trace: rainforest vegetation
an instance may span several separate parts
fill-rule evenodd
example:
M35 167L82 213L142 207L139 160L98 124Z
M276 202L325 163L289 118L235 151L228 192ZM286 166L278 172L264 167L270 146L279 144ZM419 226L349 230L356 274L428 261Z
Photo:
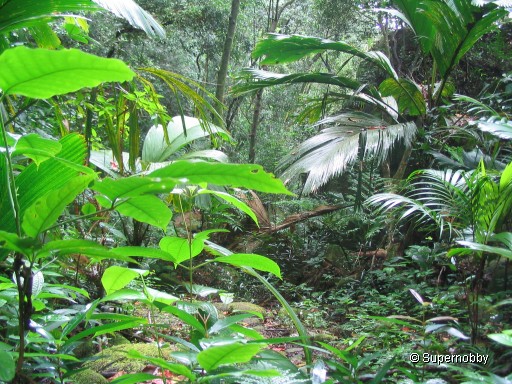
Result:
M0 0L0 383L313 383L512 383L512 44L511 1L503 0Z

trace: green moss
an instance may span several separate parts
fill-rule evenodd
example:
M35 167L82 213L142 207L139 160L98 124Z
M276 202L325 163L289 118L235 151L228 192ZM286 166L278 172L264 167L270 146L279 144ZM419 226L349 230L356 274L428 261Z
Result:
M261 314L265 316L266 312L265 308L255 304L247 302L233 302L228 305L228 310L232 312L256 312Z
M116 372L123 371L127 373L137 373L143 370L146 366L147 362L140 360L128 358L127 354L130 350L134 350L145 356L152 357L160 357L158 349L155 344L143 343L138 343L134 344L124 344L105 349L93 356L95 360L88 362L83 366L97 372ZM161 350L164 359L169 359L169 353L176 349L167 347Z
M77 384L105 384L109 381L100 374L91 369L86 369L74 374L69 377L72 383Z

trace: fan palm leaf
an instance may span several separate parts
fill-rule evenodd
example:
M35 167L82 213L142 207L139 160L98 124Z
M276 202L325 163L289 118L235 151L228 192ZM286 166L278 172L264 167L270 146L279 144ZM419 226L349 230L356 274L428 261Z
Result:
M352 113L344 113L321 120L315 125L328 124L335 124L334 126L323 129L319 134L303 142L299 147L280 162L279 169L284 170L281 176L287 180L295 178L305 173L309 174L303 188L303 193L308 194L314 192L332 178L340 174L357 159L361 151L367 156L372 156L381 161L387 157L391 149L398 141L402 140L406 146L410 146L416 131L416 126L413 122L389 125L381 119L369 114L354 112ZM362 134L366 135L363 141L359 139ZM362 149L360 143L364 143Z

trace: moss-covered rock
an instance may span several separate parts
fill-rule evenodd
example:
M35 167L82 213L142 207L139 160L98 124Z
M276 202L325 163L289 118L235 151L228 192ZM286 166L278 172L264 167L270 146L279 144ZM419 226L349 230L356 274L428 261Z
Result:
M86 369L74 374L69 377L70 381L75 384L107 384L108 380L106 379L100 374L91 369Z
M126 353L133 349L144 356L153 357L160 357L157 345L148 343L137 343L133 344L124 344L107 348L93 356L93 360L86 363L83 367L93 370L94 372L103 373L111 372L116 373L122 371L126 373L137 373L141 371L146 367L147 363L146 361L136 359L128 358ZM175 348L171 347L161 348L162 356L165 359L169 359L169 352L176 350Z

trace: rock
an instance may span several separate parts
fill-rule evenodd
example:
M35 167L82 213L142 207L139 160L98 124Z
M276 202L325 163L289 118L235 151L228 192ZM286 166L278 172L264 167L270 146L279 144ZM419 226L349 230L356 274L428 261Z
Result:
M71 375L69 378L71 383L78 384L107 384L108 380L106 379L100 374L91 369L85 369L81 371Z
M86 363L84 367L98 373L116 373L122 371L126 373L139 373L147 366L147 362L137 359L132 359L127 357L127 351L134 350L143 355L156 358L160 357L158 348L155 344L143 343L136 343L134 344L123 344L104 349L104 350L94 355L93 360ZM168 359L170 352L176 349L167 347L161 349L163 359ZM88 384L93 383L93 381L89 381Z

